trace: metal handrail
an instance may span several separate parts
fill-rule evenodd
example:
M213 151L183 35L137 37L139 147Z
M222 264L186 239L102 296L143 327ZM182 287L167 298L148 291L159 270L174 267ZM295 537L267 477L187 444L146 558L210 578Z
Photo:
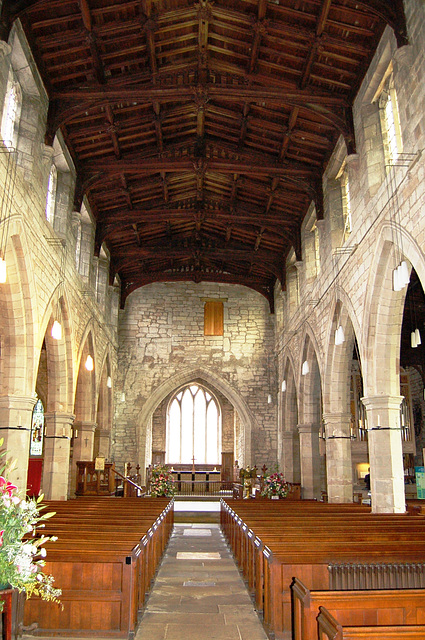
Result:
M143 493L146 493L145 488L144 488L140 486L129 478L129 477L123 475L115 469L113 468L111 468L111 472L112 471L121 478L126 481L137 489Z

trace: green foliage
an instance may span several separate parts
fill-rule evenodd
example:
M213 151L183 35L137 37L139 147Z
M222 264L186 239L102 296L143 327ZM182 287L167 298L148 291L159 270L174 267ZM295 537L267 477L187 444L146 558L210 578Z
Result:
M157 497L160 496L173 497L175 492L174 479L172 475L165 466L153 466L151 474L150 491L151 496Z

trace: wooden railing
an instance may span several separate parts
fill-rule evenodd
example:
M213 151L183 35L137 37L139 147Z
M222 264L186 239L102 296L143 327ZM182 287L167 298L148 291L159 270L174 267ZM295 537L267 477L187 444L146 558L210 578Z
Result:
M233 483L229 482L202 480L181 480L175 482L175 496L215 496L228 497L232 496L233 488Z

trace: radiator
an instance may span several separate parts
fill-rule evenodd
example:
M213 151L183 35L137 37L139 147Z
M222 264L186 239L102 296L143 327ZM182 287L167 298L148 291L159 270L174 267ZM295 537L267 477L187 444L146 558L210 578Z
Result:
M425 588L425 563L396 563L356 564L349 563L345 564L332 564L328 566L330 580L329 582L331 590L344 590L414 588Z

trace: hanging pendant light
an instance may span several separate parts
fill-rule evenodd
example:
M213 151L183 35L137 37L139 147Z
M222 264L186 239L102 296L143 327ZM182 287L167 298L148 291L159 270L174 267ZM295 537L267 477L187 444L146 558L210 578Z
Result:
M108 376L107 378L106 385L108 388L112 388L112 380L111 376Z
M301 372L303 376L308 374L310 370L309 369L309 365L307 361L304 361L302 367L302 372Z
M422 345L421 344L421 337L420 332L418 328L416 328L415 333L416 346Z
M393 289L396 293L396 291L400 291L402 288L402 286L400 284L400 277L398 268L395 268L393 271Z
M85 367L87 370L88 371L93 371L94 367L94 363L93 359L91 355L88 355L85 363Z
M286 391L286 380L284 379L282 380L281 391L284 392Z
M62 329L61 325L59 321L55 320L52 326L51 332L51 336L56 340L61 340L62 336Z
M344 343L345 339L345 337L342 325L339 325L335 332L335 345L338 346Z
M122 392L121 397L121 402L125 402L126 399L125 392Z
M2 258L0 258L0 283L6 283L7 278L6 261Z
M406 261L403 260L400 264L398 268L399 272L400 283L403 287L408 285L410 280L410 277L408 267Z
M411 348L416 348L418 346L417 343L416 339L416 335L415 331L412 331L411 334Z
M272 402L272 398L271 394L268 394L267 400L268 404L271 404Z

